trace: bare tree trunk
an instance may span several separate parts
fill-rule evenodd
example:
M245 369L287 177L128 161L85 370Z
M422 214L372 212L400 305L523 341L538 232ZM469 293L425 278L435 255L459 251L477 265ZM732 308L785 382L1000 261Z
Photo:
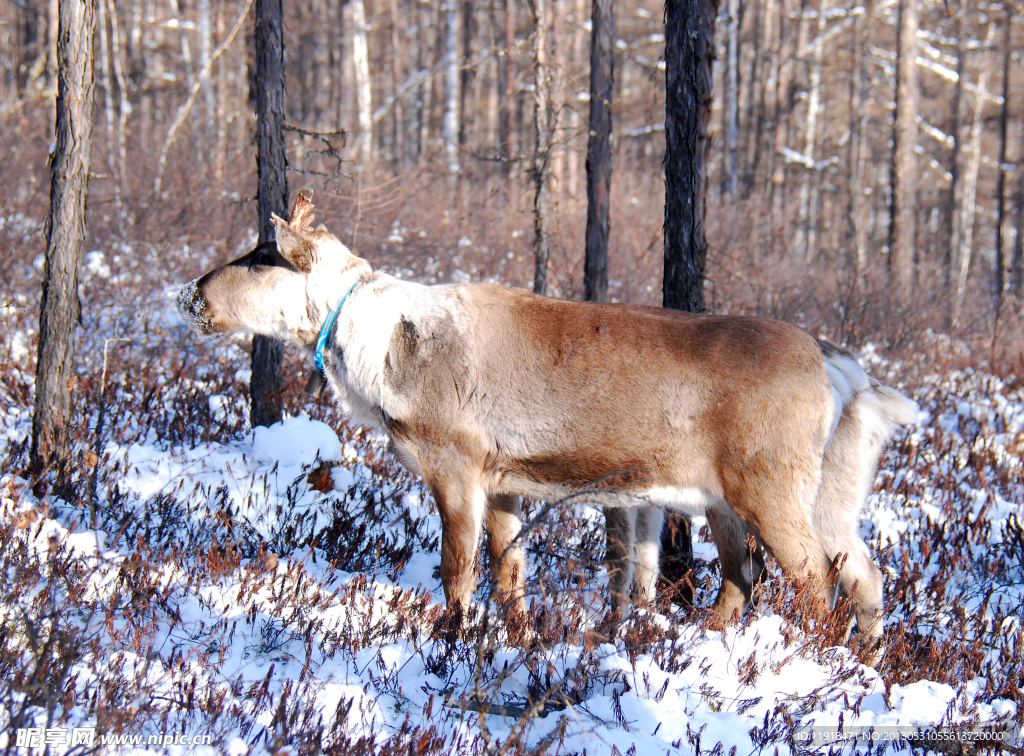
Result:
M748 82L746 129L746 164L744 172L744 196L748 196L754 185L758 174L761 155L761 146L765 114L765 92L767 88L764 78L766 49L770 39L771 21L775 0L768 0L767 4L755 3L755 12L753 24L754 43L753 63Z
M433 77L425 77L418 87L416 114L416 138L418 163L421 167L425 166L428 153L429 123L429 82ZM428 67L429 37L427 33L428 27L429 4L424 2L417 2L417 70L422 73Z
M891 277L905 292L909 292L914 283L915 275L917 189L917 93L917 41L918 21L917 0L900 0L896 63L896 108L894 119L892 160L890 177L891 185L889 246L889 268Z
M665 158L666 197L665 201L663 307L697 312L705 310L703 289L707 245L704 233L708 155L710 143L709 130L713 82L714 30L719 0L668 0L666 5L665 40L666 77ZM662 536L662 573L671 583L680 581L692 567L692 544L689 521L680 515L669 515Z
M444 70L445 95L442 125L443 151L445 169L449 177L449 187L453 195L457 187L460 172L459 143L460 64L458 31L459 19L457 0L444 0L441 9L443 18Z
M316 74L313 79L315 88L313 98L316 116L316 130L323 131L338 130L333 127L332 108L333 80L332 80L335 25L331 23L325 23L321 20L317 25L316 32L313 36L315 47L315 64ZM314 9L315 19L330 19L333 15L333 0L315 0Z
M564 83L567 69L566 46L563 41L563 32L567 0L552 0L551 41L554 47L552 54L554 63L551 76L553 85L552 102L552 138L554 145L551 158L553 174L558 194L562 194L565 189L566 149L565 130L563 126L563 113L566 104Z
M737 163L738 135L739 61L739 22L740 0L728 0L728 18L727 53L725 83L725 130L726 162L724 194L734 197L736 193L738 172Z
M106 0L99 0L96 6L100 45L100 85L104 91L105 132L106 132L107 163L111 176L114 204L117 209L118 223L120 227L122 216L121 178L118 170L112 83L107 27Z
M22 4L16 4L18 18L17 23L17 39L18 53L15 64L15 88L19 99L25 95L33 77L36 73L38 54L37 48L39 41L42 16L34 2L26 2ZM44 59L40 65L47 65Z
M353 50L352 57L354 70L357 108L358 130L356 141L356 153L358 161L366 161L375 157L375 145L373 137L372 108L372 96L367 35L368 27L363 0L351 0L353 17Z
M1018 181L1014 205L1015 223L1015 234L1013 258L1013 278L1012 287L1019 305L1024 302L1024 170L1018 169Z
M978 173L980 169L981 155L981 140L983 129L983 117L990 58L988 50L991 45L994 24L990 24L983 55L983 63L978 83L971 132L971 159L965 179L960 218L960 248L956 294L954 300L953 325L959 324L966 292L973 252L973 235Z
M515 29L516 25L514 0L505 0L505 31L504 60L506 69L504 98L505 102L504 114L505 154L507 159L511 161L515 152L515 68L514 63ZM512 165L508 162L506 168Z
M256 0L255 38L256 56L256 128L258 185L257 194L259 241L264 242L274 239L271 212L284 218L287 211L286 153L283 128L285 95L283 17L282 0ZM250 419L252 426L270 425L281 420L281 383L280 368L283 351L282 342L263 336L254 336L252 348L251 400Z
M962 144L960 114L965 70L966 44L964 38L965 32L963 18L965 11L961 0L956 10L957 72L951 106L951 123L950 134L953 141L950 159L950 183L946 216L946 235L947 243L945 251L944 272L946 285L952 294L954 275L954 270L959 252L959 230L958 195L960 172L960 156Z
M47 75L47 84L44 97L56 97L59 88L58 57L59 0L50 0L48 10L46 71ZM51 111L51 117L55 119L55 112ZM55 120L52 124L55 130ZM50 133L55 133L52 129Z
M572 142L568 157L569 195L574 199L579 196L579 153L577 136L582 128L582 119L576 107L571 107L570 112L570 123L569 128ZM586 0L575 0L574 10L572 58L573 68L583 60L584 30L583 22L585 14Z
M710 116L713 83L714 25L718 7L718 0L669 0L666 9L666 144L665 166L666 186L663 306L697 313L705 309L703 292L705 263L707 246L704 231L708 150L710 145Z
M29 464L34 476L41 475L50 464L57 468L58 481L62 481L69 453L70 396L72 388L75 327L80 320L78 281L79 258L86 234L85 215L90 164L94 89L93 68L94 0L62 0L59 7L57 43L57 70L58 84L55 115L56 141L51 163L50 207L41 301L35 399Z
M195 75L191 52L184 20L178 0L169 0L171 13L176 23L178 32L181 55L182 60L185 64L187 85L191 87L195 80Z
M854 280L858 290L862 288L866 253L866 242L862 220L864 178L862 157L863 147L866 137L864 126L865 115L863 106L867 83L864 61L863 24L859 16L854 18L851 40L851 59L852 65L849 91L850 107L849 127L850 133L848 157L847 250L853 250Z
M217 89L215 118L216 126L215 179L215 186L218 192L222 189L227 156L228 132L229 119L228 110L228 92L227 73L228 65L225 60L218 60L217 67L216 89ZM218 45L223 40L225 32L224 8L218 8L216 23L216 37Z
M592 13L590 72L590 104L588 148L586 162L588 207L587 216L584 282L584 299L588 301L607 301L607 282L611 163L612 106L614 75L614 59L615 25L613 0L592 0Z
M785 239L787 224L785 201L786 165L782 155L789 142L789 129L791 102L792 60L797 37L793 29L794 22L789 19L789 15L797 3L793 0L779 0L779 25L778 73L776 88L775 118L771 157L770 208L773 228Z
M535 108L534 117L535 145L533 172L535 188L534 237L535 268L533 286L534 293L544 295L547 290L547 271L549 262L548 205L548 186L550 133L550 100L549 87L550 83L547 48L548 27L547 16L549 0L533 0L534 18L534 63L535 79L534 96Z
M997 203L997 216L995 232L995 296L997 309L1002 302L1009 279L1003 239L1003 230L1005 218L1005 200L1007 129L1012 32L1013 15L1011 5L1006 4L1004 33L1002 103L999 122L1000 138L998 175L996 195Z
M473 5L471 0L463 0L461 15L461 61L458 120L458 143L460 148L464 148L470 138L466 128L472 128L471 116L467 116L467 99L470 95L474 74L472 65L473 53L473 38L475 33Z
M403 105L400 89L402 70L399 38L400 20L398 0L391 0L390 7L392 28L391 33L392 59L392 87L394 100L392 113L393 125L393 158L398 170L403 170L405 162L405 135Z
M197 26L199 41L199 70L203 70L209 64L213 48L212 41L213 33L212 29L210 0L196 0ZM208 76L201 82L201 92L205 106L205 126L208 134L213 130L216 111L215 94L212 81Z
M817 231L816 226L817 188L818 174L815 160L819 118L822 107L821 89L823 54L823 36L825 29L825 12L828 5L827 0L820 0L817 13L818 31L812 56L805 130L805 145L803 153L803 161L804 169L801 181L798 205L798 223L794 247L797 258L808 262L812 261L816 253ZM812 197L812 181L815 189Z
M121 191L122 203L119 207L120 215L118 221L121 230L131 220L126 217L128 209L124 207L123 197L126 186L126 125L129 112L128 89L121 59L121 38L116 6L112 0L98 0L109 4L110 37L114 76L118 87L118 109L115 133L115 142L110 149L116 149L116 176Z

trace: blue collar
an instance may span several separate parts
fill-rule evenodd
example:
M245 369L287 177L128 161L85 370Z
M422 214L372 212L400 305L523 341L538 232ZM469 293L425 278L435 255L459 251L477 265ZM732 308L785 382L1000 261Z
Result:
M347 299L352 292L363 279L358 279L348 290L342 298L339 303L330 313L320 330L314 355L314 363L316 368L321 374L325 374L324 361L324 351L330 334L333 330L336 320Z

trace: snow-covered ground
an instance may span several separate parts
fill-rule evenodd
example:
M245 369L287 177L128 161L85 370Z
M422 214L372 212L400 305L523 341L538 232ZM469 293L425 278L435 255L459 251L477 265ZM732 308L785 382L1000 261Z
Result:
M636 613L613 642L589 642L586 633L604 614L601 516L582 508L552 511L536 506L529 544L532 600L543 646L527 652L508 645L495 609L481 608L471 629L458 639L445 628L439 573L439 520L424 492L387 457L380 440L352 430L331 414L331 425L302 415L254 432L239 431L245 403L229 388L243 360L228 347L226 384L179 376L157 421L139 422L145 391L123 382L109 390L107 430L99 441L87 432L80 438L81 477L68 493L37 498L17 473L32 414L27 400L6 389L8 407L0 422L0 452L8 458L0 485L0 618L0 745L51 741L54 752L70 751L75 728L97 727L124 751L243 753L256 750L449 753L507 748L565 753L827 752L828 743L801 740L811 726L862 728L997 725L1019 740L1024 662L1024 535L1021 524L1024 395L1019 385L969 371L919 374L912 380L922 419L887 452L861 528L886 575L887 653L877 670L860 665L852 652L792 623L781 581L770 581L742 625L719 633L702 625L700 612ZM697 521L698 602L705 606L715 592L715 551ZM187 422L190 381L213 395L197 416L210 426L194 436L168 430ZM895 381L898 368L869 350L861 355L873 374ZM169 733L209 737L209 745L147 745ZM97 410L91 406L80 418L86 430L96 429ZM482 563L481 606L487 603L487 571ZM848 753L868 747L861 741L843 746Z

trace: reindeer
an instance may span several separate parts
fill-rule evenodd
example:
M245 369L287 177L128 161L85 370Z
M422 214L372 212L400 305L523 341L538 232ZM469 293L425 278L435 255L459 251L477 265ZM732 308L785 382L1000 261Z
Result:
M642 306L562 301L492 284L423 285L375 272L322 226L312 228L311 191L300 192L288 223L273 215L277 238L185 285L177 306L198 333L247 332L284 339L313 352L318 371L353 421L385 431L396 457L429 486L441 518L441 579L449 609L467 607L475 587L475 552L485 523L500 588L523 610L525 559L515 539L521 528L520 496L557 502L585 491L588 504L626 508L621 541L636 539L639 598L650 599L656 575L660 507L706 517L721 559L722 583L711 611L720 624L738 618L750 601L753 582L763 568L763 556L748 547L748 533L772 555L788 575L805 583L818 608L832 606L839 595L853 599L863 647L878 646L882 623L882 576L857 533L857 517L870 489L882 447L898 427L916 420L917 404L869 378L851 354L784 322L757 317L693 314ZM614 571L612 594L621 607L632 567Z

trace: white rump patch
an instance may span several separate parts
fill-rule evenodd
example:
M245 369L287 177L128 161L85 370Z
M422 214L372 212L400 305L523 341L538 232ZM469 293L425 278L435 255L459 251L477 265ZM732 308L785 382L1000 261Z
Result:
M828 446L838 426L845 406L854 399L856 395L866 391L870 388L870 380L868 376L855 359L849 356L840 354L835 354L824 357L824 367L832 389L833 397L833 411L826 444Z

